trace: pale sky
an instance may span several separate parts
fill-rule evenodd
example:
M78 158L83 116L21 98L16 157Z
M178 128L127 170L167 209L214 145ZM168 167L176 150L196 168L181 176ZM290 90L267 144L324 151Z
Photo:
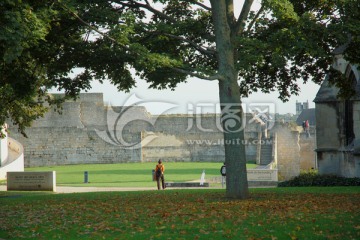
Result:
M199 109L203 112L215 112L216 105L219 101L217 81L212 81L200 80L192 77L188 82L179 84L175 91L167 90L148 89L148 84L143 80L138 79L136 88L132 89L129 93L122 92L118 92L115 86L112 85L108 82L101 84L95 81L92 85L92 89L88 92L102 92L104 95L104 100L105 104L114 106L129 105L135 102L127 100L134 94L144 103L138 105L144 105L151 114L161 114L165 110L159 106L159 102L170 103L174 105L174 108L164 113L188 113L193 110ZM288 113L295 113L295 105L296 101L303 102L309 101L310 108L314 108L314 104L313 101L320 86L310 82L305 85L299 84L301 91L298 96L292 96L288 102L284 103L278 99L278 93L274 92L269 94L259 93L252 94L249 98L244 98L243 101L246 104L257 103L274 104L275 112L283 114Z

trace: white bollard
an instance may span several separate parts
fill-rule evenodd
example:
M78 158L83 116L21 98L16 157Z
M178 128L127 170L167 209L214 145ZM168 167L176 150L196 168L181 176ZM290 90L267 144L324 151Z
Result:
M200 184L200 186L203 186L205 181L205 171L204 169L201 175Z

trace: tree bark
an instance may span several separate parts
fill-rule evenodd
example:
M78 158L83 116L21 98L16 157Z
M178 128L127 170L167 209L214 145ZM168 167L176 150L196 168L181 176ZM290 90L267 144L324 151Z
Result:
M218 59L218 71L224 80L219 80L219 93L221 109L222 110L221 119L224 135L225 158L226 168L226 196L230 198L243 199L248 197L248 188L244 139L243 111L241 106L241 102L239 88L237 81L238 74L235 69L234 60L234 47L231 38L231 30L228 21L226 0L211 0L212 10L212 14L215 30L217 55Z
M244 118L239 93L232 96L228 96L228 90L235 89L239 87L229 87L227 82L219 82L219 88L220 102L222 109L221 121L223 126L226 172L226 196L230 198L243 199L248 198L248 187L246 165L246 161L244 137L244 129L243 124Z

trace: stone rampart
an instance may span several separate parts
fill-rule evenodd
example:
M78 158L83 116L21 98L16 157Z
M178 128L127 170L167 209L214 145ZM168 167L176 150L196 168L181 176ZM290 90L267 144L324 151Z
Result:
M14 129L10 130L12 137L22 142L25 148L25 167L93 163L112 163L150 161L156 161L160 158L164 158L168 161L214 161L223 162L225 158L223 137L219 120L219 115L212 114L198 115L174 114L156 116L147 112L145 108L140 106L124 107L116 107L104 106L102 93L93 93L89 94L80 94L80 98L76 101L66 101L63 105L61 113L51 110L42 118L34 122L33 126L25 131L30 138L25 138ZM253 119L251 115L246 115L245 139L250 142L257 139L261 123ZM246 152L248 160L255 160L259 145L247 143Z
M100 163L141 162L141 149L131 149L123 148L113 143L108 143L99 137L94 130L71 127L53 128L47 127L45 128L28 128L27 131L28 138L23 137L21 134L11 134L15 137L21 142L22 142L25 148L25 167L44 166L75 164ZM139 142L140 135L131 134L131 138L137 137Z
M277 165L279 177L279 180L288 180L294 177L299 175L300 171L300 155L299 132L297 131L292 131L286 123L277 123L272 130L272 132L276 132L277 140Z

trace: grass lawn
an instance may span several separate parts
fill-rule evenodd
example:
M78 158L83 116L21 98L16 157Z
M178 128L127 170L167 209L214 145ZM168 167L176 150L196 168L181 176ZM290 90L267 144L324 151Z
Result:
M251 189L251 197L246 200L231 200L224 198L225 190L219 189L207 189L125 192L99 192L93 193L59 194L39 192L0 192L0 238L5 239L182 239L332 239L360 239L360 187L310 187L295 188Z
M84 186L84 171L88 171L88 179L89 183L85 186L106 187L150 187L154 186L152 179L152 170L155 169L156 163L123 163L119 164L98 164L76 165L72 165L48 167L26 168L25 171L56 171L57 179L57 185L62 186ZM199 180L204 169L205 171L205 179L209 179L212 177L220 176L220 168L223 163L181 162L165 162L165 180L168 182L182 182ZM247 168L250 169L257 166L254 164L247 164Z

